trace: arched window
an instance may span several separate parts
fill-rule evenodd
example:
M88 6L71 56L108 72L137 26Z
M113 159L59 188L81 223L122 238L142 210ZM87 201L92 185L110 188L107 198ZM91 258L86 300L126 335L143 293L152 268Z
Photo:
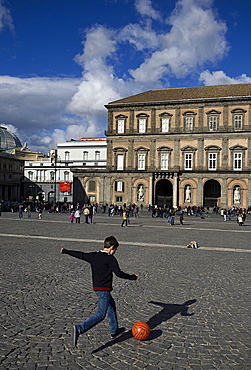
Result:
M55 173L56 172L52 171L50 173L50 181L54 181L55 179Z
M100 159L100 151L95 151L95 161L99 161Z
M64 181L69 181L69 172L65 171L64 174Z

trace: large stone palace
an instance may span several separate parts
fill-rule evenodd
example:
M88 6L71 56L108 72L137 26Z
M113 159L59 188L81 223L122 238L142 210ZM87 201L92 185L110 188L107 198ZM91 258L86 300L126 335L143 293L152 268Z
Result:
M200 87L174 88L152 90L109 103L106 107L108 111L107 148L107 168L91 172L82 168L73 168L74 180L74 201L93 199L98 203L113 203L122 204L126 203L168 205L173 207L195 205L227 207L247 207L251 205L251 84L237 84Z

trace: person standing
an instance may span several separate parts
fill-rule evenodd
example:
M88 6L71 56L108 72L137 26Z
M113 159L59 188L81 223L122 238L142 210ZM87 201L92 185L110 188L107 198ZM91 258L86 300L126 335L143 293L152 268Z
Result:
M74 212L71 212L69 218L71 223L73 223L74 219Z
M74 212L74 217L76 221L76 223L80 223L81 212L80 209L76 209L75 214Z
M88 207L85 207L84 211L83 212L85 219L85 223L88 224L89 224L88 218L89 220L90 211Z
M29 204L27 207L27 214L28 218L31 218L31 207Z
M18 207L19 219L23 218L23 206L21 203Z
M84 252L68 250L64 248L60 250L62 254L67 254L71 256L85 261L91 264L92 274L93 289L98 297L98 308L95 314L82 322L72 327L72 348L76 347L79 336L92 328L102 321L103 321L107 313L108 315L111 337L115 338L126 330L123 326L119 329L115 302L111 294L112 289L113 273L119 278L131 280L137 280L138 275L125 273L120 268L117 260L114 255L116 252L119 244L114 236L109 236L104 241L104 249L98 252L84 253Z

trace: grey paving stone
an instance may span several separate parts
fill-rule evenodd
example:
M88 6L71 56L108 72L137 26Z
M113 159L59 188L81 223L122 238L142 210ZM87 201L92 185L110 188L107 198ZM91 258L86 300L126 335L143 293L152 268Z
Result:
M0 222L1 275L0 307L1 311L0 367L6 370L19 368L44 369L86 369L175 370L186 369L249 370L251 361L249 349L251 341L250 295L251 277L250 267L251 255L250 251L251 215L247 220L245 228L239 230L235 222L222 223L220 217L211 215L207 220L186 217L188 225L167 228L165 219L153 219L144 211L139 219L132 220L132 226L121 230L119 217L110 218L101 214L96 216L94 225L88 228L83 225L71 225L66 214L44 214L43 220L17 220L14 214L3 213ZM139 279L134 282L114 278L113 296L116 301L120 324L130 329L137 320L147 321L152 329L150 339L144 342L137 341L128 334L118 342L110 341L107 320L79 338L79 349L70 350L70 330L72 323L80 322L96 311L96 295L92 292L90 270L87 264L59 253L61 247L86 251L100 250L103 240L107 235L116 235L120 243L117 255L121 268L125 271L139 274ZM191 240L199 240L201 247L197 250L190 250L185 247Z

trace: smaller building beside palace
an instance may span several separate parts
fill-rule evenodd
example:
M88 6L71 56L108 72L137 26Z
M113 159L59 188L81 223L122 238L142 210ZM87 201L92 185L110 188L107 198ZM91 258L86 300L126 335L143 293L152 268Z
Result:
M109 103L106 107L108 111L107 146L107 165L105 169L88 170L82 166L71 168L74 180L74 201L91 200L101 204L106 203L128 204L133 203L146 205L150 204L167 205L175 208L195 205L200 206L217 206L225 208L233 206L247 208L251 205L251 84L226 85L152 90Z

